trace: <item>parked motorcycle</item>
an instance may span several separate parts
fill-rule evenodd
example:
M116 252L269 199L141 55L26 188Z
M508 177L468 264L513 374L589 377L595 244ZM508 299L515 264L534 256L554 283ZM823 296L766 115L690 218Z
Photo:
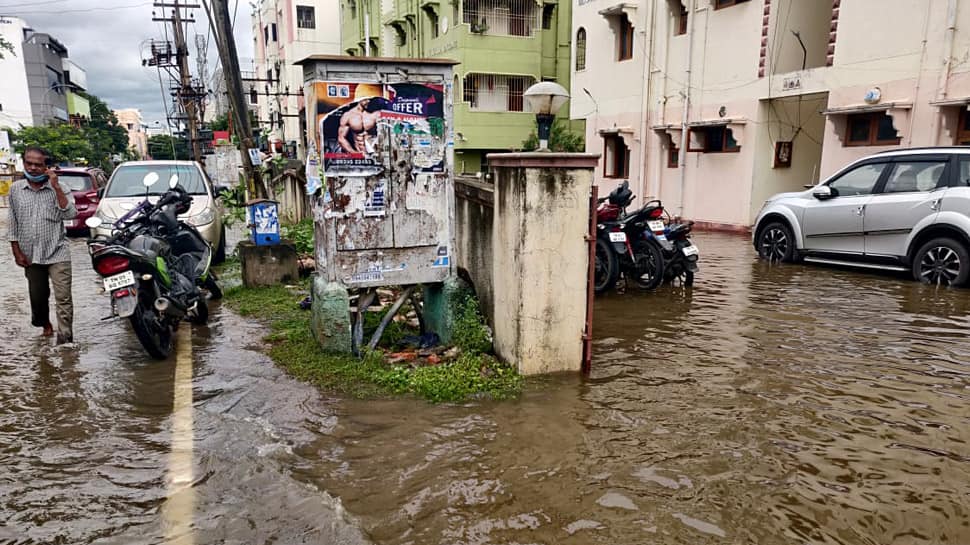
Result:
M113 225L112 233L107 238L95 238L88 242L93 267L103 279L105 291L111 294L112 317L128 318L137 337L150 356L157 359L165 359L171 350L174 333L182 319L201 324L208 320L208 308L203 287L214 299L223 295L211 268L212 248L194 227L178 220L178 215L187 212L193 199L179 186L177 174L169 180L169 190L161 194L154 205L148 199L150 188L159 182L159 176L153 172L145 176L146 198ZM87 219L85 224L93 230L104 223L97 215Z
M663 234L670 244L669 250L664 250L665 266L665 281L671 282L679 280L683 286L689 287L693 285L695 274L698 270L699 249L689 240L693 225L693 221L679 224L667 224Z
M658 229L663 230L662 218L664 213L661 201L651 201L632 214L624 214L625 209L634 198L628 187L628 182L624 181L608 197L599 200L600 206L597 212L597 233L595 257L594 292L599 293L607 291L615 285L621 273L638 287L645 290L656 289L664 279L664 263L661 242L654 233Z

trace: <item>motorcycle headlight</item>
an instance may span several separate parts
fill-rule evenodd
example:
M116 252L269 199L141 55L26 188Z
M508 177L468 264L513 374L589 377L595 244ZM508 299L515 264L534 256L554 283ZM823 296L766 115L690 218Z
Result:
M215 218L215 211L211 208L206 208L200 214L186 217L186 222L194 226L201 226L213 222Z

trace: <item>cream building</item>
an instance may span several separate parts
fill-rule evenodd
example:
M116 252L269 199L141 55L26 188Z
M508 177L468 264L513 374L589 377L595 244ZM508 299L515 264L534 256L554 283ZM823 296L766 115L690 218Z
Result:
M660 197L671 212L720 228L741 229L749 227L765 199L776 192L799 190L824 179L855 159L884 150L913 146L970 144L970 2L952 0L580 0L573 17L573 65L571 117L586 120L587 151L604 154L596 179L603 193L612 189L618 179L629 178L638 195Z
M285 146L295 147L300 158L305 156L304 144L305 116L300 113L305 109L302 95L303 77L302 67L293 64L313 54L341 54L340 16L338 0L258 0L252 17L255 57L255 88L249 92L257 98L256 110L259 128L269 132L269 139Z
M133 149L138 153L139 157L144 158L148 156L148 136L146 129L140 110L136 109L122 109L113 111L118 120L118 123L127 130L129 142L129 148Z

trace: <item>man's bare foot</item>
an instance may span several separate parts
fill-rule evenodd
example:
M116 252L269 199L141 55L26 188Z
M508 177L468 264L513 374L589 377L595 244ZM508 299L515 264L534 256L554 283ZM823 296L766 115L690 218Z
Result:
M42 336L46 337L50 337L53 336L53 328L52 324L49 323L43 327L43 329Z

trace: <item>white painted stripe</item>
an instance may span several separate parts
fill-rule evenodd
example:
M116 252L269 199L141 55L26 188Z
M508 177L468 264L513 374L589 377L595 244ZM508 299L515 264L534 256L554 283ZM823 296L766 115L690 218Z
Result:
M176 363L174 379L174 398L173 403L171 451L169 455L167 482L167 499L161 508L165 527L165 544L194 545L194 536L192 526L194 514L195 491L192 485L194 477L193 464L194 439L193 418L193 385L192 333L190 327L182 327L174 340L175 344Z

